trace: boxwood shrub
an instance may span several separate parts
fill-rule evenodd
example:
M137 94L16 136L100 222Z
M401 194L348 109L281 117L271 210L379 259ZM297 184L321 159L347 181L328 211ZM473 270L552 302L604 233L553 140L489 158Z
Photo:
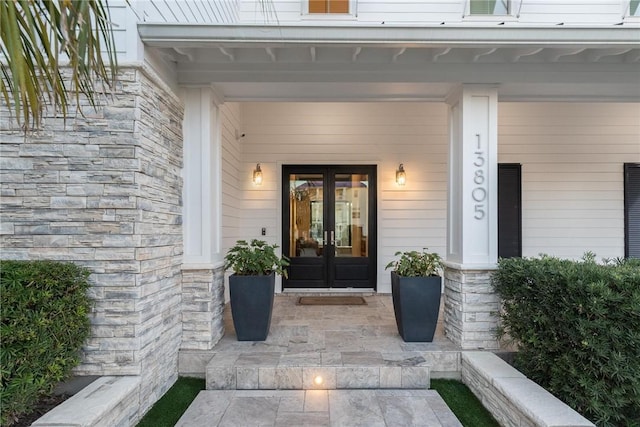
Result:
M504 259L499 261L499 267L493 277L493 284L503 303L499 336L509 335L517 344L516 366L525 374L592 421L601 426L640 426L640 260L619 260L602 265L595 262L593 254L589 254L581 261L572 261L546 256L536 259Z
M78 364L81 346L88 336L90 329L89 317L90 301L87 295L89 270L73 264L47 261L4 261L0 262L0 300L2 345L0 351L0 399L2 403L0 412L2 425L11 425L20 414L28 413L35 402L43 395L50 394L57 383L69 375L72 368Z

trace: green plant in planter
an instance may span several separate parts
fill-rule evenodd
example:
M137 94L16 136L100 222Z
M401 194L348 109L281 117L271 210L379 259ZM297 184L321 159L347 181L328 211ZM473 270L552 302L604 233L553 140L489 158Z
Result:
M422 252L414 251L396 252L394 256L400 256L400 258L387 264L385 269L392 268L399 276L406 277L418 277L439 276L442 269L442 261L439 254L426 252L426 247Z
M258 276L269 275L273 273L283 275L286 279L287 275L286 267L289 266L289 259L285 256L280 257L274 252L278 245L271 245L261 240L254 239L249 243L244 240L238 240L235 246L229 249L225 257L225 269L232 269L236 275L243 276Z
M237 339L241 341L265 341L269 331L273 308L275 284L275 275L280 274L287 278L287 272L285 268L289 265L289 260L285 256L280 257L275 253L276 245L270 245L263 241L255 239L249 243L243 240L237 241L235 246L230 249L225 257L225 269L231 269L236 273L229 276L229 291L232 316Z
M386 269L393 268L391 275L391 286L394 311L399 334L406 342L432 342L437 325L441 296L441 280L440 273L442 269L441 257L436 253L428 253L424 248L422 252L414 251L398 252L394 255L401 257L387 264Z

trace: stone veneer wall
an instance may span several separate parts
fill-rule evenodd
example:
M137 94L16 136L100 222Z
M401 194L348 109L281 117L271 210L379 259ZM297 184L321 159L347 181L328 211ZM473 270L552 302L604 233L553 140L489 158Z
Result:
M481 352L467 351L461 353L461 372L462 380L498 422L500 426L509 427L533 427L542 426L565 427L595 427L592 423L574 410L491 352Z
M215 269L183 269L182 274L182 350L210 350L224 334L223 312L224 308L224 269L222 265Z
M94 308L91 314L92 334L84 348L83 363L75 370L78 375L141 375L140 413L145 412L177 379L177 360L181 337L181 321L182 199L182 129L183 107L178 98L151 73L142 68L121 69L118 84L111 99L96 113L88 106L86 118L67 118L66 126L62 117L45 114L43 129L25 136L9 118L6 108L2 107L1 134L1 256L5 259L48 259L72 261L88 267L92 272Z
M498 296L494 292L490 281L492 271L482 270L461 270L447 266L444 270L444 283L445 287L444 294L444 324L446 336L464 349L499 349L499 344L495 334L498 323L498 317L500 304Z

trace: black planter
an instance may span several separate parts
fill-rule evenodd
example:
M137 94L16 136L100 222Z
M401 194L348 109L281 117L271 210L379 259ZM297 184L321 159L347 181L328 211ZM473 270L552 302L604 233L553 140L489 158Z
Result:
M273 308L275 284L275 274L264 276L240 276L233 274L229 278L231 308L233 321L238 341L265 341L269 332Z
M395 316L399 333L405 342L432 342L437 324L439 312L441 295L441 277L437 276L423 277L402 277L391 271L392 294Z

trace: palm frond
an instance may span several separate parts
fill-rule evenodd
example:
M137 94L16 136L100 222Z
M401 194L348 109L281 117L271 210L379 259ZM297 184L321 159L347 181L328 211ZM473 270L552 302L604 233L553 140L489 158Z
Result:
M71 101L75 103L77 113L82 113L81 97L85 96L92 107L97 107L96 80L113 88L117 73L117 61L112 26L107 0L0 0L0 51L2 55L0 89L2 96L19 123L25 126L41 126L43 108L47 103L67 117ZM70 77L66 78L61 70L68 66Z

